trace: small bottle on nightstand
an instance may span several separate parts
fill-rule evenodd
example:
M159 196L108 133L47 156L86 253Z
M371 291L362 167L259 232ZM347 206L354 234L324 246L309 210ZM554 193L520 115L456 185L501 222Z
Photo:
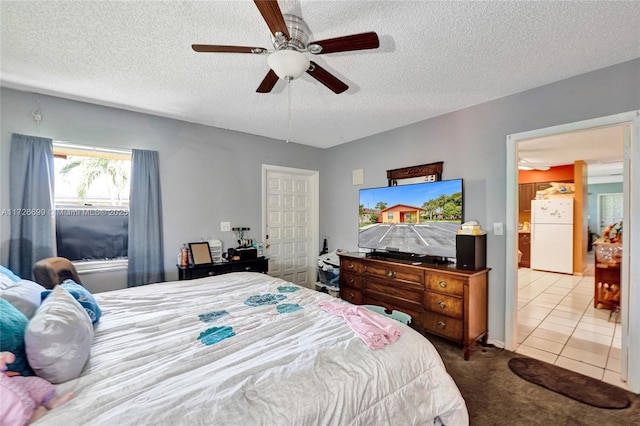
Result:
M189 265L189 248L185 245L187 244L183 244L183 246L181 250L181 254L180 267L188 267Z

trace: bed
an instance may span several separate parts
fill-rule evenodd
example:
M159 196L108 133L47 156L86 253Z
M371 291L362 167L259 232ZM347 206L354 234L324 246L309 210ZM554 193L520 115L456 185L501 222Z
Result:
M371 350L342 319L319 308L318 302L333 298L325 293L309 290L264 274L241 272L187 281L168 282L93 295L102 309L101 319L96 323L90 356L79 377L58 385L58 394L74 391L77 396L63 406L51 411L35 424L42 425L334 425L436 424L468 425L468 414L464 400L433 346L421 335L406 325L399 323L401 334L397 341L383 349Z

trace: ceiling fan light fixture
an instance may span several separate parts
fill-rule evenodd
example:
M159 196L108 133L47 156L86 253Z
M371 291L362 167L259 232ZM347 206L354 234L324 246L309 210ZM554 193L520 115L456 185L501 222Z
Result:
M304 53L293 50L279 50L270 54L267 60L269 67L275 72L278 77L288 81L298 78L309 68L310 64L308 57Z
M518 169L521 170L532 170L547 171L552 167L548 164L544 163L535 163L529 162L522 160L520 160L518 164Z

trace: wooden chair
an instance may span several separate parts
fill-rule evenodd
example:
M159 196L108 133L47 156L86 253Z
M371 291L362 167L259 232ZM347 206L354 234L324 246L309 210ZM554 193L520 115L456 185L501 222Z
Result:
M51 289L56 285L67 279L71 279L77 283L82 285L74 265L67 259L63 257L51 257L49 258L41 259L34 264L33 271L35 281L46 288Z
M392 310L389 314L384 307L379 306L375 305L363 305L367 309L398 321L407 325L409 325L412 319L410 315L400 311Z

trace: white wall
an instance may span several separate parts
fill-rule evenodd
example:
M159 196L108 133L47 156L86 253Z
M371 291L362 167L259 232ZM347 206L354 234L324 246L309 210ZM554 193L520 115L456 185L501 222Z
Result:
M357 233L358 189L365 187L386 186L386 170L440 161L444 161L443 179L464 178L464 220L477 219L489 233L487 242L489 275L489 339L504 342L505 306L505 270L506 236L493 235L493 222L506 222L506 137L510 134L640 109L640 59L631 61L417 123L329 149L326 154L326 166L321 175L321 217L325 219L325 228L331 248L357 249ZM364 168L364 185L354 187L351 183L351 170Z
M232 226L251 227L249 238L261 239L261 164L269 164L315 170L322 170L324 150L262 137L85 103L2 88L0 94L1 125L0 150L0 209L9 208L9 157L11 133L18 133L46 137L73 143L105 147L147 149L159 151L163 208L165 268L169 280L177 279L176 255L183 243L199 241L202 236L221 239L226 247L234 246L231 232L220 233L220 221L230 221ZM3 215L0 219L0 263L7 264L10 230L9 217ZM31 112L35 107L38 96L44 121L38 126L31 117Z

